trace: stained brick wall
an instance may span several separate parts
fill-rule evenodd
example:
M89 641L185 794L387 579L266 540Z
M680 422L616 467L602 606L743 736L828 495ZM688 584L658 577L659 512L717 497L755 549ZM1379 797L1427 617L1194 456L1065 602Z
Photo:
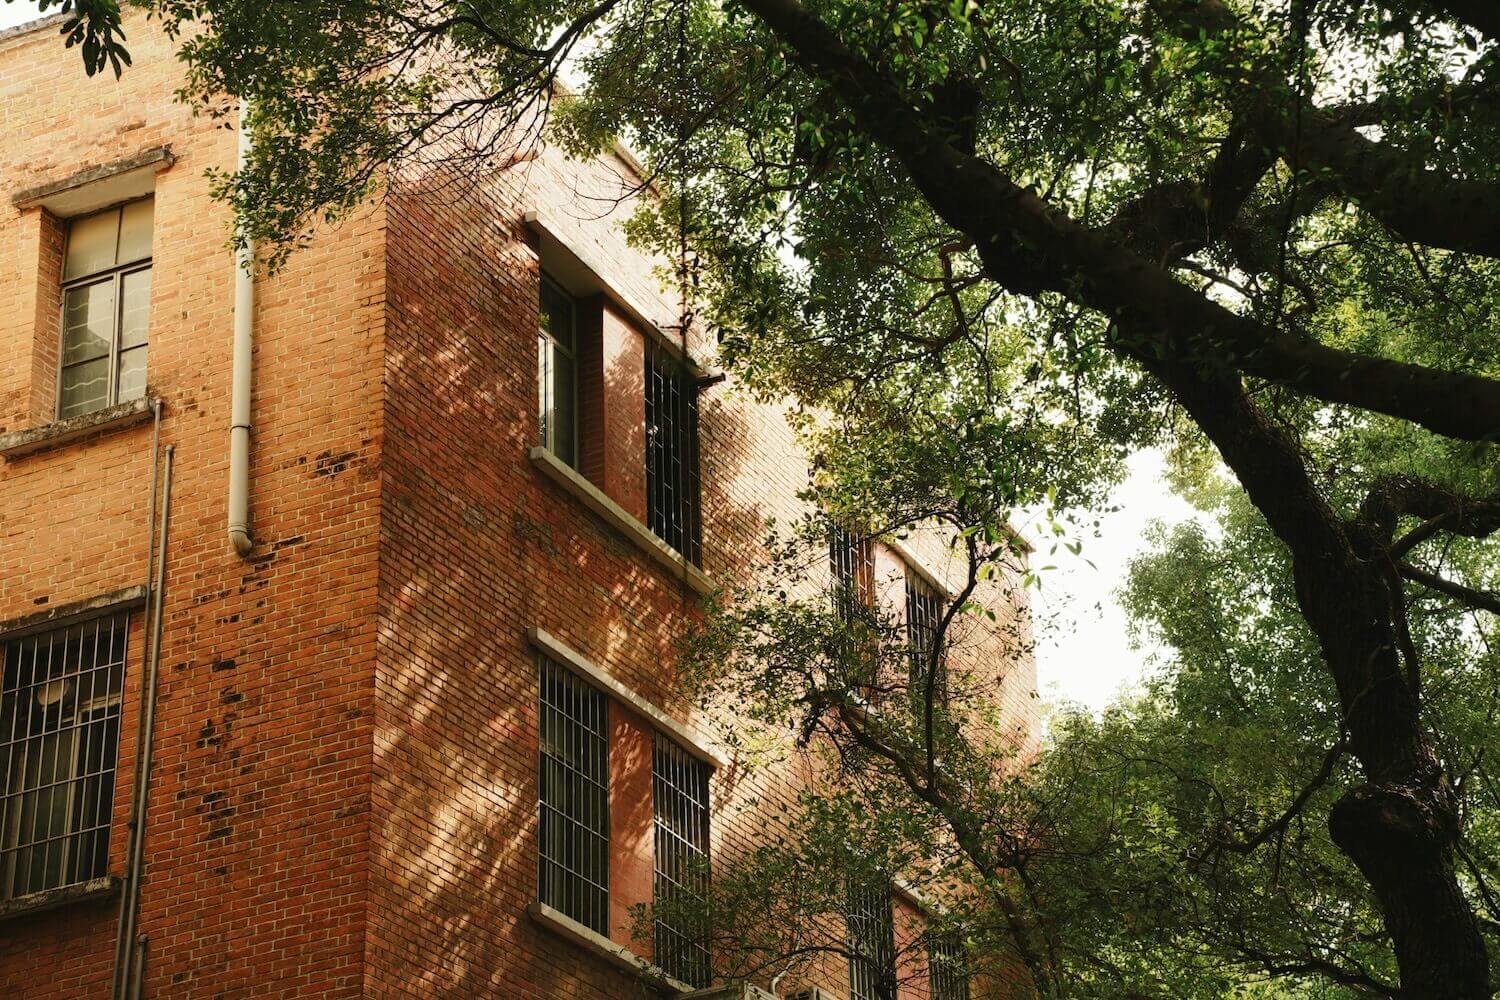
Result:
M147 997L469 996L586 998L643 995L641 984L526 917L536 891L536 668L525 630L543 627L678 719L692 716L673 687L674 642L694 613L692 591L534 467L539 242L522 217L542 205L569 244L586 248L614 286L668 328L677 310L617 227L630 206L600 214L638 179L614 156L576 164L549 150L497 170L480 185L415 166L394 178L387 200L299 251L285 272L258 283L252 514L257 550L242 562L225 542L232 282L223 208L211 202L203 170L233 164L234 134L171 103L180 70L160 36L134 14L126 20L136 64L119 80L85 77L49 29L0 37L0 432L34 426L50 415L55 382L56 284L62 226L40 209L15 209L13 193L167 144L177 161L157 177L149 386L165 403L160 436L176 453L155 759L140 930L149 937ZM144 580L151 427L139 426L0 465L0 621ZM704 569L725 581L759 554L766 519L792 520L808 472L779 406L752 401L728 382L705 390L702 405ZM583 471L635 517L644 516L642 336L613 305L598 310L599 353L586 364L599 406L584 417ZM96 996L108 979L116 910L109 900L0 924L0 996ZM616 822L639 835L634 864L616 863L614 937L625 938L625 906L650 893L650 729L639 717L614 709L637 754L617 751ZM713 781L714 852L745 843L760 829L755 797L783 795L806 775L801 766L749 779L734 768ZM138 613L132 624L110 870L121 872L145 632ZM1019 720L1033 719L1031 662L978 643L975 662L1004 663L1003 695Z
M53 407L58 225L39 208L17 210L13 194L168 144L177 162L157 176L148 384L164 403L161 440L175 447L158 716L139 930L149 937L146 996L352 996L361 993L374 705L375 602L383 303L382 224L378 211L342 229L259 289L253 517L258 544L252 561L237 559L225 538L232 265L223 209L210 200L205 168L233 166L235 135L171 101L181 71L160 35L135 14L125 22L136 64L121 78L86 78L52 27L0 37L0 426L10 432L46 421ZM0 464L0 620L137 584L145 580L151 429L148 424ZM0 929L0 996L79 997L107 993L118 903L111 900L8 921ZM127 668L110 869L122 871L144 644L136 613Z

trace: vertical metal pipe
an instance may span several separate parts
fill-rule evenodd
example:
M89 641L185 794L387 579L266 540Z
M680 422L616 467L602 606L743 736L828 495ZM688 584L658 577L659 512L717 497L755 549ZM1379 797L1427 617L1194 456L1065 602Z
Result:
M159 671L169 519L175 445L168 445L165 450L161 508L157 536L156 573L152 594L148 665L142 688L143 738L137 749L133 814L136 820L127 861L129 877L122 904L122 921L117 933L125 946L115 979L113 996L120 1000L127 995L135 953L134 937L137 918L151 768L157 681Z
M246 235L243 244L235 253L231 418L229 452L229 485L227 519L228 536L234 551L241 557L247 557L254 547L249 520L251 413L253 381L254 284L255 243ZM242 100L240 110L238 166L243 169L252 151L252 136L247 124L249 104Z
M111 991L111 996L117 1000L123 995L125 977L131 961L126 933L126 911L135 875L132 861L136 840L139 835L139 802L137 796L138 780L133 783L127 831L126 863L117 924ZM156 596L153 587L153 563L156 546L158 487L160 471L160 434L162 403L158 398L153 405L152 457L148 509L148 542L144 585L147 597L145 608L147 620L144 625L143 665L149 661L152 645L149 624L150 611ZM145 733L145 683L143 677L135 749L137 779Z

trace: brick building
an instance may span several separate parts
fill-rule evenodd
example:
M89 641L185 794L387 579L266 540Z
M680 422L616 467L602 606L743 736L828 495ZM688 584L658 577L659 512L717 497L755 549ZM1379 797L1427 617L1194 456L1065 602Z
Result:
M47 20L0 34L0 630L5 669L0 713L0 996L106 997L122 951L143 995L156 997L463 996L524 997L671 996L704 968L688 944L632 940L629 910L688 857L730 851L756 828L748 794L714 738L671 687L673 644L701 596L749 562L768 516L792 518L807 471L779 408L753 403L710 375L711 345L676 338L676 308L617 228L638 177L625 154L580 164L544 149L470 186L414 167L361 217L319 235L277 276L255 280L249 309L204 171L234 166L237 134L173 102L180 67L160 33L133 14L126 20L135 64L120 78L86 78ZM248 552L238 554L227 531L237 291L252 326ZM873 548L871 575L920 596L945 587L940 540ZM1021 728L1033 722L1031 662L1007 657L996 689ZM898 892L861 910L876 929L918 927L922 900ZM901 999L969 995L915 975ZM863 989L846 969L828 970L827 997Z

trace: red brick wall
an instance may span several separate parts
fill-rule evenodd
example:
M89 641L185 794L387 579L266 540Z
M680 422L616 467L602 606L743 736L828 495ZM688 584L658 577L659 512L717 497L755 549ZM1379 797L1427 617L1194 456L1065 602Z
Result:
M52 28L0 38L0 423L6 431L34 426L52 416L57 238L40 209L16 210L12 194L167 143L177 162L157 177L149 385L165 404L161 440L176 447L155 755L139 927L150 938L146 996L357 996L361 991L372 743L383 265L380 213L344 227L259 288L252 506L257 549L249 563L236 558L225 538L232 279L225 210L211 202L204 169L233 165L235 136L171 101L181 72L162 38L137 14L126 21L135 65L117 82L108 73L89 80ZM139 583L145 579L151 428L144 425L0 465L0 620ZM109 982L117 900L6 922L0 929L0 996L100 996ZM110 869L121 872L142 670L141 616L135 615L127 670Z
M224 539L232 286L223 208L210 201L203 169L233 163L234 135L171 103L180 71L159 35L133 14L127 21L135 63L122 80L86 79L49 29L0 40L0 431L32 426L51 413L58 229L38 210L16 211L11 193L168 143L178 159L157 181L149 385L166 403L161 437L177 448L155 761L140 930L150 937L147 996L634 996L640 984L527 919L536 890L537 683L526 628L543 626L680 720L692 715L673 690L674 641L695 611L682 584L534 468L538 254L521 216L534 206L609 269L608 280L668 327L677 311L635 250L597 207L637 181L615 158L572 164L548 150L473 187L415 168L396 177L387 202L316 241L258 289L252 519L258 547L248 563L235 557ZM151 430L140 427L0 465L0 619L117 589L144 579ZM759 552L767 518L794 519L808 471L778 406L754 402L729 383L705 390L702 406L704 569L724 580ZM116 913L112 901L9 922L0 928L0 996L87 996L108 979ZM631 513L644 515L642 337L609 308L600 313L597 414L585 414L584 470ZM616 705L613 716L642 754L617 780L615 820L635 832L633 866L616 861L613 935L626 938L624 907L650 896L649 727ZM719 856L761 829L754 797L782 795L807 772L799 761L789 771L747 778L736 767L713 781L714 852ZM112 870L121 870L143 647L137 615L127 672ZM1030 690L1030 659L1019 658L1003 690Z

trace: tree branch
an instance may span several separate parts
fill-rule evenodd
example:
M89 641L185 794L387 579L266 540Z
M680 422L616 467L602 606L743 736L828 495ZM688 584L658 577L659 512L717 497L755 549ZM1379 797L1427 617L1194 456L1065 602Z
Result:
M1233 312L1177 281L1168 271L1082 225L1007 178L989 162L955 148L943 130L923 116L906 95L845 46L824 23L795 0L743 0L788 47L795 61L811 74L830 83L871 136L886 145L903 164L936 213L975 242L990 277L1025 295L1052 289L1115 318L1131 318L1140 336L1117 347L1137 360L1190 359L1201 368L1225 365L1330 402L1349 404L1420 424L1435 432L1462 439L1487 439L1500 433L1500 382L1474 375L1443 371L1352 353L1296 337Z

